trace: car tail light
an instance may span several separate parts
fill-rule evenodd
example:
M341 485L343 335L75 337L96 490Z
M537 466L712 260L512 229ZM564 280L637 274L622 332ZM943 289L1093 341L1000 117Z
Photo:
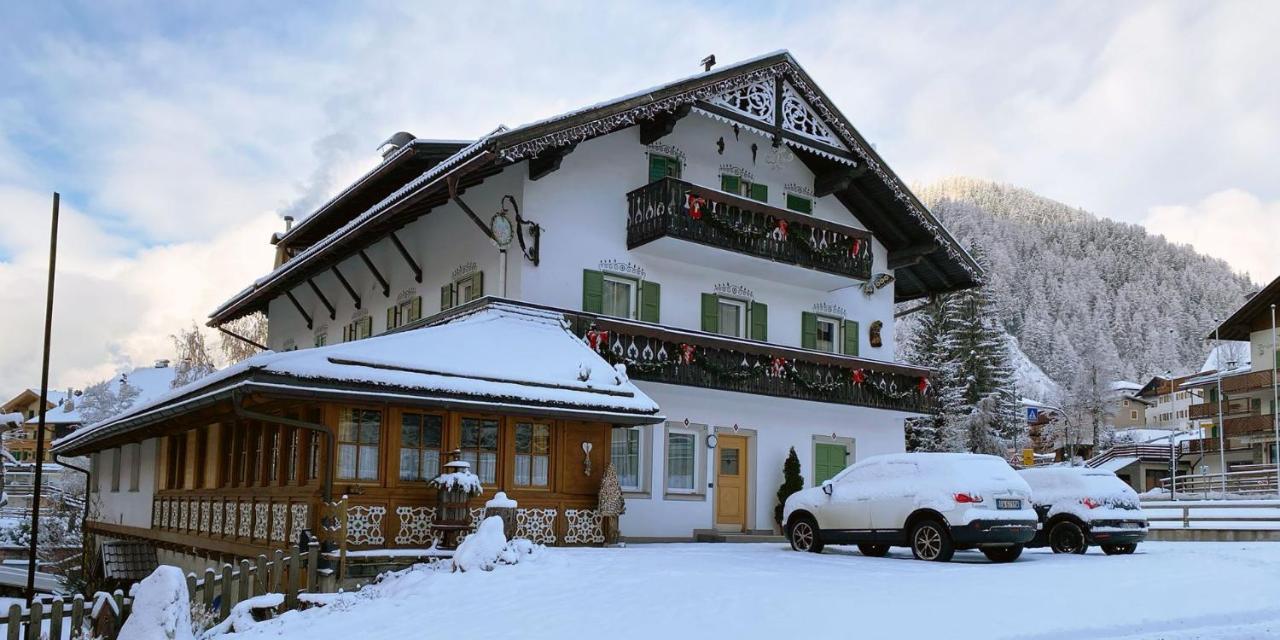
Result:
M1102 506L1102 503L1094 500L1091 498L1085 498L1080 501L1083 505L1090 509L1094 509Z
M958 503L979 503L983 502L983 498L979 495L975 495L967 493L956 493L954 496L954 500Z

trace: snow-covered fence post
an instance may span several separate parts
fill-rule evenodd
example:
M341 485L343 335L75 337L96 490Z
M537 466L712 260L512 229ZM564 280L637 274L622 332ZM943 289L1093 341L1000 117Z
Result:
M215 570L211 567L207 567L204 573L204 580L202 598L202 603L207 610L212 611L215 594L216 578Z
M260 554L257 558L255 573L255 594L265 594L270 592L269 585L269 562L266 554Z
M41 640L41 635L43 624L43 616L44 610L43 603L38 601L33 601L29 610L29 623L27 627L27 640Z
M224 619L229 615L231 605L233 577L233 570L230 564L224 563L221 572L221 581L219 615L219 620Z
M48 637L52 639L59 640L62 638L62 631L64 612L64 600L60 597L56 597L52 600L50 614L50 621Z
M316 593L323 592L319 583L319 555L320 543L315 537L311 537L307 546L307 574L306 587L309 592Z
M7 640L19 640L23 616L22 605L15 602L11 604L9 608L8 621L6 625L7 631Z
M299 576L301 564L300 560L301 552L295 549L294 552L290 555L285 589L286 603L286 609L292 610L296 608L298 603L298 596L300 584Z
M237 595L237 602L242 601L252 596L251 573L251 562L247 559L242 559L240 562L239 587Z
M270 592L277 593L281 592L284 578L283 573L285 568L284 561L284 555L282 550L276 549L273 554L271 575Z
M85 603L83 594L75 594L72 599L71 618L69 632L74 636L80 633L83 628L83 618L85 610Z

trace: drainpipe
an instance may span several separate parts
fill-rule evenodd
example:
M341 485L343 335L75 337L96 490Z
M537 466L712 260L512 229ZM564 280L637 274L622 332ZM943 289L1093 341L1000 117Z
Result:
M235 413L238 417L300 428L323 434L327 441L324 468L322 472L323 476L323 500L329 503L332 499L332 464L334 452L334 441L332 432L325 426L296 419L251 411L242 407L240 401L240 395L237 391L232 393L232 405Z
M52 460L61 466L84 474L86 482L85 489L84 505L81 517L81 526L82 544L87 533L86 527L92 493L91 483L93 479L90 470L72 465L62 460L58 454L53 453ZM89 568L88 561L89 545L83 545L82 550L81 566L82 578L87 585Z

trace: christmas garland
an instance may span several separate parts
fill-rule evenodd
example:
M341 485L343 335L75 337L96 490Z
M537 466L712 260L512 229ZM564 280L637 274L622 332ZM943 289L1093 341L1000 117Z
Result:
M929 378L924 376L917 378L916 383L900 389L892 374L870 371L863 368L848 369L834 366L829 367L824 380L820 374L812 378L799 370L794 358L771 357L765 365L763 356L750 357L744 354L739 364L726 366L698 354L699 347L686 343L678 344L679 353L674 359L669 355L666 344L660 341L656 352L648 342L642 350L636 346L636 337L630 337L630 346L623 346L624 337L592 328L586 332L586 340L590 348L603 356L612 364L624 364L629 372L643 374L659 372L671 366L693 366L727 381L738 382L764 377L787 380L808 392L831 393L850 388L872 393L887 400L900 400L930 397L932 388Z
M842 257L847 256L859 259L867 259L864 255L871 246L861 238L845 236L837 232L829 232L834 236L831 240L827 240L828 230L820 230L821 238L817 237L820 231L812 225L801 225L810 231L810 238L804 238L803 233L793 233L790 228L795 223L766 214L764 225L755 222L757 213L742 209L752 221L744 224L741 220L744 214L738 213L738 221L731 221L726 210L730 205L701 197L688 192L685 197L684 210L692 220L703 221L723 232L735 236L740 240L749 241L769 236L778 241L785 241L818 257Z

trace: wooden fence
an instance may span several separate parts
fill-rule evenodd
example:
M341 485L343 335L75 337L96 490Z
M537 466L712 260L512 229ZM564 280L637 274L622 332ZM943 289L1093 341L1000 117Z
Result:
M324 593L336 591L337 582L333 571L320 568L320 543L312 537L305 552L296 551L286 557L283 550L276 550L271 557L259 555L256 560L242 559L237 568L225 563L218 572L213 568L206 569L202 578L191 572L186 577L188 593L192 603L203 605L215 624L226 619L235 605L257 595L280 593L284 595L283 607L287 610L298 609L301 593ZM6 640L40 640L42 635L52 640L83 637L87 626L91 635L114 640L131 610L132 602L120 589L111 594L99 591L91 602L78 594L72 598L69 608L64 598L56 597L49 603L36 603L30 610L18 603L11 604L6 618L1 619L7 628Z

